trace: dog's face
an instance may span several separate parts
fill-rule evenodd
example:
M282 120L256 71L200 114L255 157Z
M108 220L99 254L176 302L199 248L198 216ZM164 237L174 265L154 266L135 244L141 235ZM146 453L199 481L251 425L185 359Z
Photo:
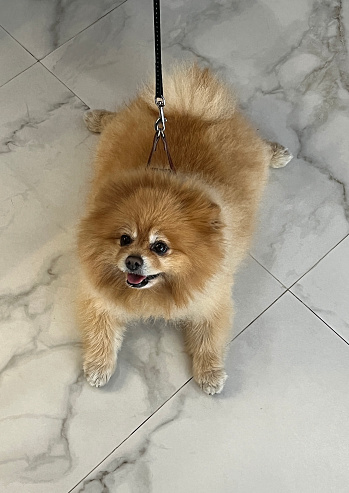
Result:
M82 222L79 237L79 251L81 259L98 287L110 288L118 293L124 292L129 297L146 289L148 297L150 290L171 293L178 298L179 294L202 288L204 283L218 268L224 249L219 207L197 188L181 182L174 177L154 171L150 171L128 176L118 182L106 184L96 198L90 213Z
M118 231L115 238L117 246L117 254L115 251L115 262L120 272L125 273L125 282L127 286L136 289L142 289L149 288L162 281L165 276L173 276L180 270L185 268L186 257L180 249L179 244L173 237L171 240L166 231L168 229L156 221L152 221L150 217L146 223L138 224L131 215L128 213L124 215L125 220L123 225Z

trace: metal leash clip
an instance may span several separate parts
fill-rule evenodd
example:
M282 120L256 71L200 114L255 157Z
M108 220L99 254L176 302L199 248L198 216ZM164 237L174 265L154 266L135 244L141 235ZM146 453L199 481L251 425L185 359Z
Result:
M165 98L161 97L156 97L155 99L155 103L157 106L159 110L159 118L156 120L155 125L155 131L158 132L164 132L165 130L165 124L167 120L164 115ZM160 124L161 122L161 126L160 128Z
M165 98L161 97L155 97L155 103L159 110L159 117L156 121L154 126L155 130L155 135L154 137L152 149L149 156L147 167L149 167L154 153L156 151L158 143L161 137L164 150L165 150L170 168L171 169L166 169L152 168L164 171L169 171L176 172L172 159L169 152L168 147L167 141L165 135L165 125L167 120L164 115Z

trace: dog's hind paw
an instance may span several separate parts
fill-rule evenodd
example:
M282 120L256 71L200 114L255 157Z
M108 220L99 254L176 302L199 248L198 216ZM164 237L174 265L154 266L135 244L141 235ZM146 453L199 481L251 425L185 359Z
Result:
M115 114L111 112L104 110L90 110L86 111L83 118L87 128L92 132L97 133L101 133L103 129L106 125L108 123L114 118Z
M269 142L269 144L272 150L273 154L270 162L270 166L273 168L281 168L285 166L290 162L293 157L289 150L280 144L273 142Z

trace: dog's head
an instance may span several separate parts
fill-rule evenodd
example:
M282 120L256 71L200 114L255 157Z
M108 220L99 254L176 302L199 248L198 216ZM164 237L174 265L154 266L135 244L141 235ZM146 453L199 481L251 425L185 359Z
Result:
M109 183L102 187L95 199L89 214L81 223L79 235L79 251L80 257L96 287L111 290L119 296L136 296L138 300L140 295L149 297L151 292L172 294L176 303L188 296L194 291L202 289L205 283L218 269L224 250L221 215L220 209L201 188L190 182L185 182L173 175L154 171L146 171L135 173L130 173L116 182Z

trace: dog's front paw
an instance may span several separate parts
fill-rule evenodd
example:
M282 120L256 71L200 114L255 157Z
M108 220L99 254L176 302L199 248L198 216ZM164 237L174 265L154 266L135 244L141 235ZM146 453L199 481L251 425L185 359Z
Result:
M224 385L227 378L227 375L223 369L215 369L200 373L199 375L195 376L195 379L204 392L210 395L219 394L223 389Z
M85 362L83 368L85 376L87 381L91 386L98 387L102 387L107 383L114 372L115 368L114 364L112 365L100 364L97 362Z

